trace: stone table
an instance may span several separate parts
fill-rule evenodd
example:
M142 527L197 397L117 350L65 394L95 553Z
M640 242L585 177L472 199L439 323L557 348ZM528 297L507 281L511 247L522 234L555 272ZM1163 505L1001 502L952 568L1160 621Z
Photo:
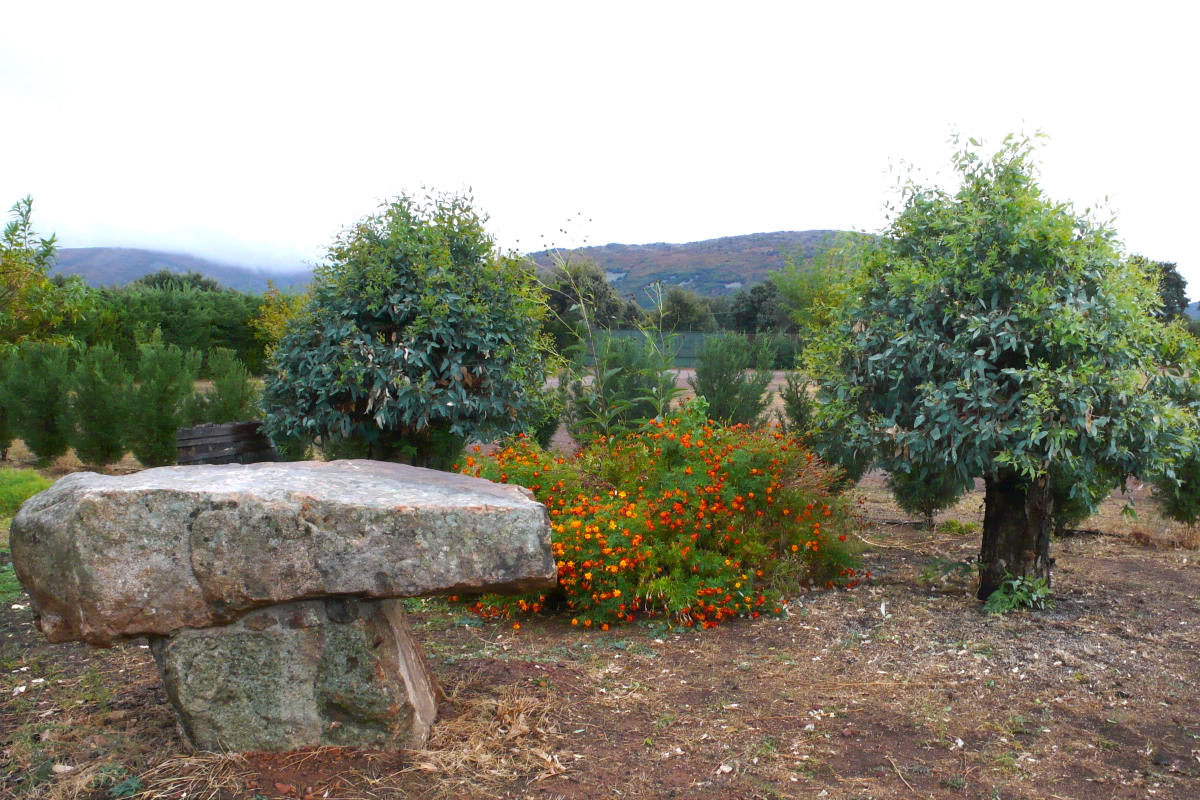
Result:
M146 635L186 738L199 749L283 750L323 744L383 748L423 746L436 713L437 688L396 598L482 592L520 593L551 588L557 581L547 512L526 489L459 475L382 462L356 460L158 468L122 477L75 472L25 503L11 525L10 546L17 577L36 605L38 626L52 642L80 641L99 646Z

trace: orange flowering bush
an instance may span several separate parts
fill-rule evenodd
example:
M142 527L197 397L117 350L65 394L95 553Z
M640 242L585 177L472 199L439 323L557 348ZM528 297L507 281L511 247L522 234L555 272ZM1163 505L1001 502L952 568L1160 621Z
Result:
M642 616L665 616L673 624L711 626L735 616L780 613L778 592L769 588L774 574L787 570L792 584L854 586L859 580L858 565L846 546L846 534L857 522L844 500L827 491L838 475L798 441L778 431L716 425L706 419L703 399L684 403L676 417L663 422L653 421L611 443L598 442L571 459L550 455L523 436L487 456L472 455L462 468L463 473L528 487L549 510L559 577L558 597L483 597L471 604L474 611L488 618L538 612L559 601L577 625L604 628Z

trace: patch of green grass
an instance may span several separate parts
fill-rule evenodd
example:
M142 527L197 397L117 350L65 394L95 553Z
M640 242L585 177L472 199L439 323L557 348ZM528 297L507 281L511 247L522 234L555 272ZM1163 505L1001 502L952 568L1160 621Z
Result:
M107 710L112 698L111 692L105 684L102 676L97 666L93 663L82 676L80 681L79 696L85 703L98 705L102 709Z
M6 604L15 602L21 599L22 595L22 590L16 577L14 569L11 563L0 565L0 603Z
M977 533L980 529L980 524L976 522L963 523L956 519L947 519L941 523L938 527L939 532L962 536L968 536Z
M36 494L50 487L52 481L33 470L4 468L0 472L0 517L6 517L14 515L24 501Z

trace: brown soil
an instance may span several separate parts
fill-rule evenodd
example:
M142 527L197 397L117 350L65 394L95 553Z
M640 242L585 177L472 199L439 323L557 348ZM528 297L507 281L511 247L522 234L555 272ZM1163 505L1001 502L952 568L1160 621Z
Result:
M978 534L931 533L909 524L888 499L880 475L869 475L858 488L871 523L863 534L863 557L874 578L856 590L805 593L790 599L785 618L739 621L704 633L635 624L606 634L584 632L553 618L483 625L442 600L409 600L412 622L448 695L427 751L382 753L327 749L285 754L189 754L178 735L144 641L107 650L48 644L35 632L25 599L0 607L0 796L109 798L115 796L213 798L881 798L1200 798L1200 665L1196 629L1200 624L1200 552L1178 548L1189 532L1159 520L1143 488L1132 493L1141 519L1123 518L1116 495L1084 528L1097 531L1056 542L1055 599L1050 610L987 616L955 572L944 578L930 564L963 561L978 552ZM976 492L941 518L978 523L982 495Z

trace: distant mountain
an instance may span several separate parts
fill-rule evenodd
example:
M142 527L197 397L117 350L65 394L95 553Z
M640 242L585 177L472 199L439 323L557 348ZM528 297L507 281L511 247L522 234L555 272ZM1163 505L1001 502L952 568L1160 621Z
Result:
M840 231L814 230L747 234L688 243L617 244L580 248L574 252L597 263L620 294L632 297L644 306L652 303L646 290L652 283L683 286L706 296L730 295L742 288L764 281L770 271L784 268L784 256L801 248L807 258L829 245ZM195 271L215 279L227 287L246 292L263 292L270 277L280 289L305 285L311 278L310 271L272 272L259 268L222 264L184 254L128 248L60 248L54 273L80 275L93 287L122 285L163 269L178 272ZM549 251L530 254L539 265L551 266Z
M93 287L124 285L146 275L165 269L181 273L192 271L201 273L216 280L226 287L240 291L260 293L266 290L268 277L281 289L304 286L312 276L309 271L271 272L264 269L216 263L190 255L137 249L100 247L102 248L64 248L57 251L57 263L51 274L80 275Z
M1191 318L1200 318L1200 301L1189 303L1186 309L1186 314Z
M717 296L736 293L739 289L765 280L769 272L784 267L784 255L801 247L808 258L831 242L840 231L812 230L748 234L681 244L659 243L639 245L612 244L580 248L574 252L595 262L604 270L609 280L621 294L631 296L644 306L650 304L645 288L658 281L667 286L684 286L702 295ZM548 266L552 264L549 251L530 254L539 265Z

